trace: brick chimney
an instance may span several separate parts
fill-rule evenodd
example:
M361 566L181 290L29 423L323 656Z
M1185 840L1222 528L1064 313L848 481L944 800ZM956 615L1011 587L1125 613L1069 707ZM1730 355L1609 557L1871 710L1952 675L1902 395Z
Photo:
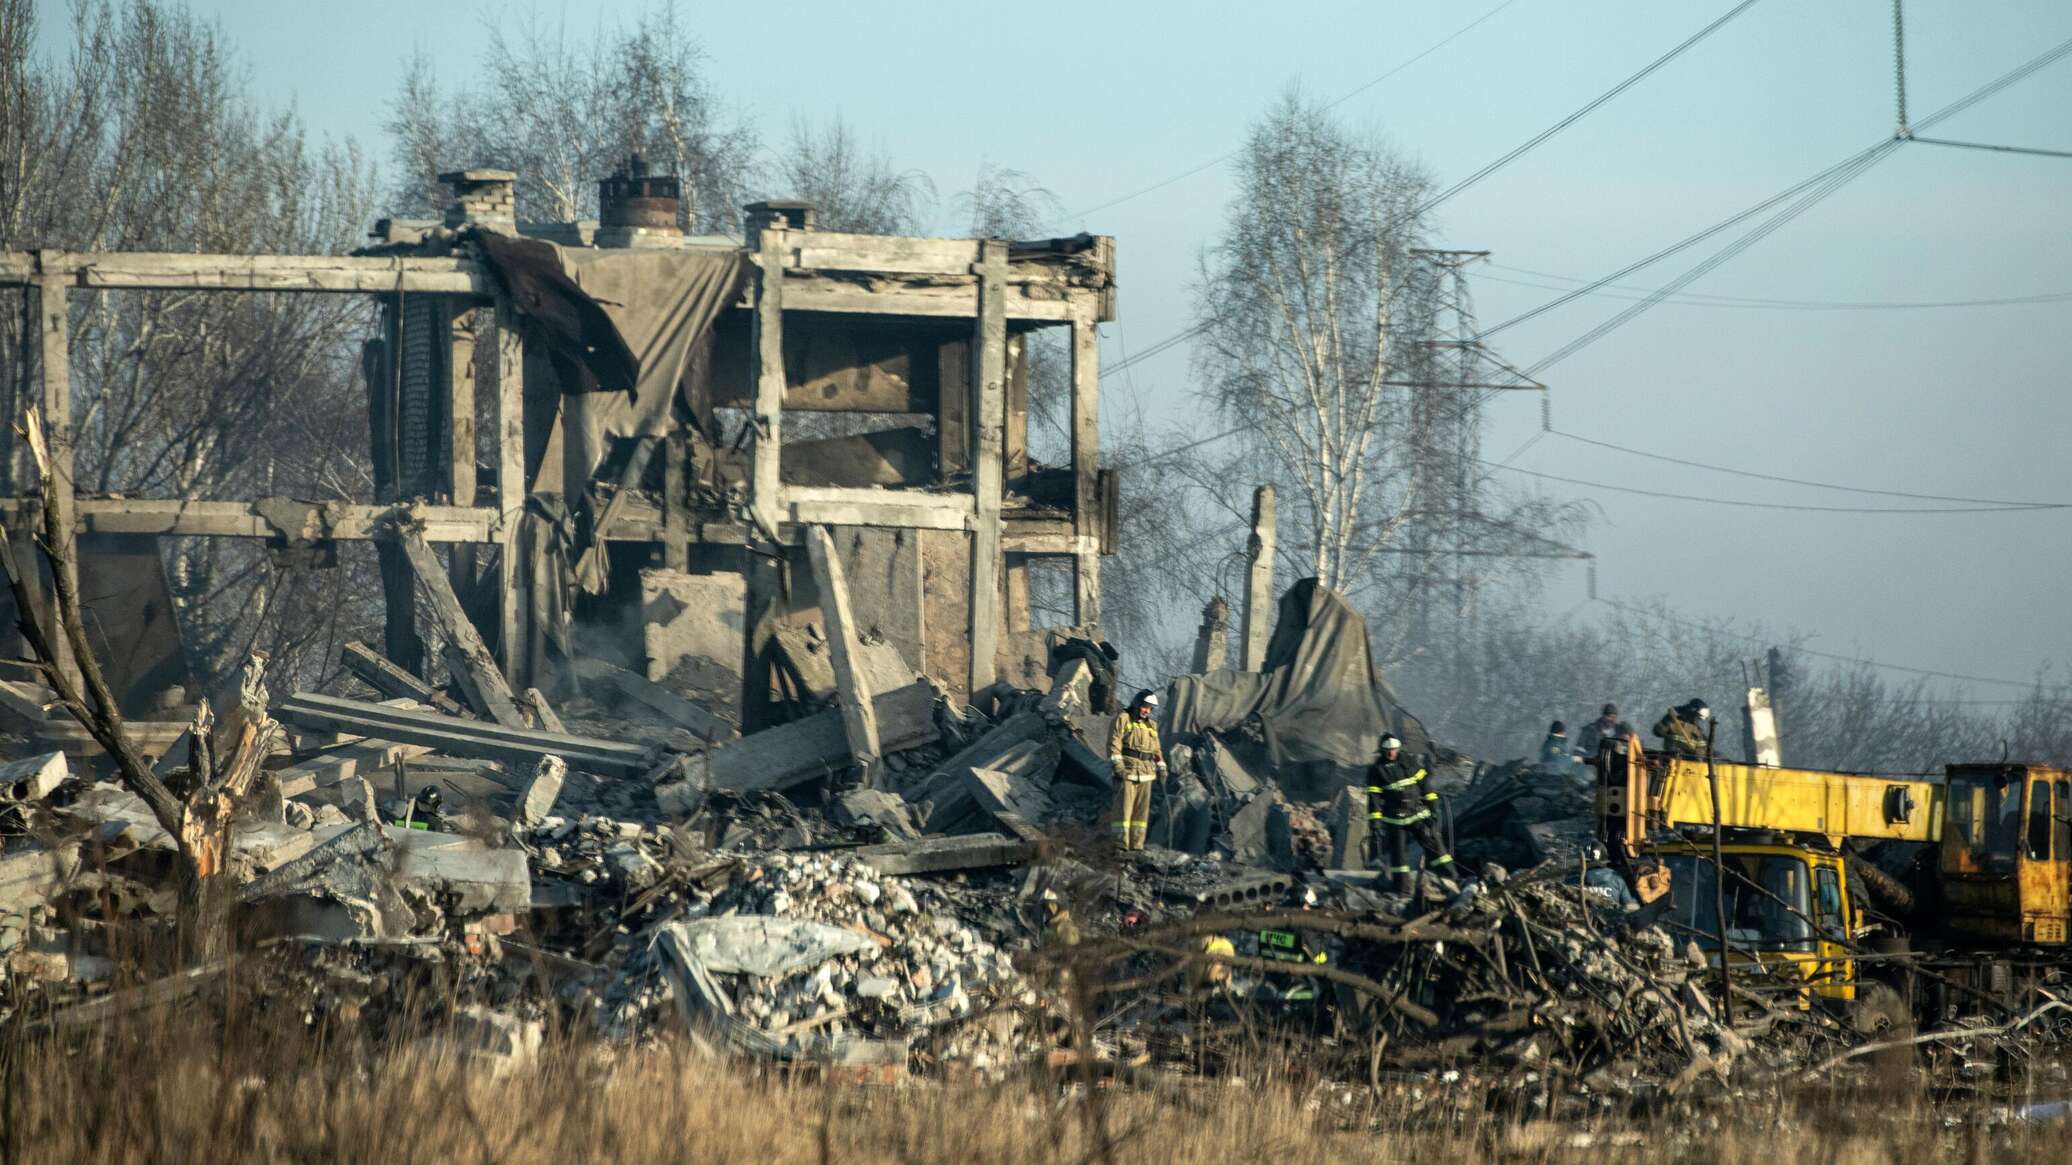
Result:
M438 179L452 188L453 200L446 209L443 222L448 228L455 228L467 224L476 224L507 233L516 234L515 198L514 189L515 173L507 170L478 168L442 173Z
M682 237L678 222L681 187L677 176L650 174L644 158L636 152L612 175L599 182L600 219L594 242L598 247L633 247L657 245Z
M746 204L743 208L745 232L752 239L765 227L797 231L809 231L815 229L815 208L811 202L795 200L763 200Z

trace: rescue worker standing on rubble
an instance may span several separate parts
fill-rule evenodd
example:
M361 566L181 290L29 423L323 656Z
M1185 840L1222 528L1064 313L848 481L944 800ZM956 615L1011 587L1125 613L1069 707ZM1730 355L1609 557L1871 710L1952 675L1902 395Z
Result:
M1711 716L1711 710L1703 701L1694 697L1682 705L1668 710L1652 729L1652 733L1662 740L1663 750L1672 756L1686 759L1701 760L1705 758L1707 747L1707 723Z
M1577 754L1585 763L1594 760L1606 742L1618 735L1618 709L1614 703L1605 703L1597 719L1584 726L1578 735L1577 744Z
M1379 741L1379 755L1368 771L1367 796L1370 839L1376 826L1386 826L1387 872L1394 878L1398 892L1410 892L1412 868L1408 856L1408 840L1414 836L1435 870L1451 866L1454 859L1438 833L1435 811L1440 797L1429 786L1426 768L1401 759L1402 741L1392 734L1384 734Z
M1132 701L1130 707L1117 717L1110 735L1108 753L1114 776L1113 821L1119 848L1131 852L1144 850L1152 799L1152 781L1167 777L1167 768L1154 718L1159 698L1150 690L1141 690Z

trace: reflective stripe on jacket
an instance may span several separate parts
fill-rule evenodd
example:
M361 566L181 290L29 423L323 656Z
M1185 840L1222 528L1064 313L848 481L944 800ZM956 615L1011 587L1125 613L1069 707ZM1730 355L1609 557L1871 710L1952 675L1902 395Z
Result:
M1116 767L1118 776L1134 781L1147 781L1155 778L1163 764L1163 754L1155 721L1137 719L1133 713L1126 711L1117 717L1110 736L1108 753L1112 764Z

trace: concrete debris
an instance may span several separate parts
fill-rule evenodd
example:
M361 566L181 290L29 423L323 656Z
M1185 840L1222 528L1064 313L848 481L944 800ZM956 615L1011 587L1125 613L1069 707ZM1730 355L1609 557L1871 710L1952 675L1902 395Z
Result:
M716 791L736 793L781 791L847 769L850 751L840 712L830 709L716 748L704 756L702 778L693 777L694 784ZM875 696L874 702L882 748L887 751L910 749L933 742L937 736L934 718L935 690L926 682L915 682Z
M663 929L694 954L708 970L719 973L747 974L762 978L777 978L816 967L837 955L860 953L875 946L870 936L807 920L756 915L734 915L671 924Z
M0 764L0 799L14 802L41 801L57 790L70 775L67 759L62 752L51 752L25 759Z
M549 755L541 759L533 777L526 787L519 801L518 824L527 828L536 826L550 814L566 780L567 764L560 757Z
M925 682L904 682L873 698L882 755L862 767L835 706L734 739L708 740L645 688L661 683L589 664L587 691L556 694L567 728L534 690L523 701L543 730L431 711L429 698L362 648L360 668L414 697L382 703L298 694L275 711L314 736L268 772L277 795L230 817L223 861L244 929L292 958L313 1016L377 1015L399 958L447 977L448 1023L414 1038L496 1075L536 1061L549 1023L624 1042L676 1029L713 1054L798 1062L834 1081L889 1082L918 1071L998 1074L1090 1056L1116 1071L1218 1072L1252 1051L1259 1024L1301 1044L1317 1073L1359 1083L1398 1076L1522 1092L1540 1107L1714 1092L1746 1074L1781 1071L1862 1038L1834 1010L1752 990L1722 1009L1709 963L1609 870L1576 860L1590 832L1589 792L1569 775L1461 761L1433 767L1460 864L1422 872L1415 895L1397 894L1368 870L1369 808L1357 775L1285 781L1266 743L1229 728L1166 743L1171 780L1155 789L1149 847L1123 856L1110 849L1106 717L1091 714L1093 669L1083 655L1066 655L1047 689L997 684L966 705ZM68 781L66 759L51 753L0 767L0 792L37 841L0 854L0 1018L30 1004L70 1025L114 1010L93 997L129 974L95 910L169 930L177 913L173 841L127 789ZM1067 1037L1073 982L1116 984L1091 1048ZM175 976L140 988L138 998L187 998L193 985ZM877 652L879 677L906 676L896 656Z

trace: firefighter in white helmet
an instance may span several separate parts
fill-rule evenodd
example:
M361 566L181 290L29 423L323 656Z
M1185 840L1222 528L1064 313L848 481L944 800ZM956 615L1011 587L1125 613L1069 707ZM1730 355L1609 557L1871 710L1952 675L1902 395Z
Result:
M1428 785L1428 772L1423 766L1401 759L1402 740L1387 732L1378 739L1378 755L1368 771L1367 795L1370 844L1385 843L1377 847L1386 857L1385 871L1393 878L1399 891L1409 892L1412 869L1408 855L1408 840L1414 837L1424 851L1434 871L1450 873L1453 857L1441 838L1435 817L1440 796Z
M1155 718L1159 697L1150 690L1141 690L1117 718L1110 735L1108 753L1114 777L1113 824L1118 845L1124 852L1144 849L1152 800L1152 781L1168 776Z

